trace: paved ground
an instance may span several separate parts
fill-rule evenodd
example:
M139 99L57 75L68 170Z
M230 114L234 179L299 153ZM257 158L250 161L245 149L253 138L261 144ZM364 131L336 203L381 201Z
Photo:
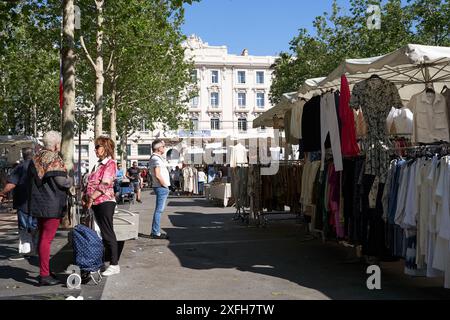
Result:
M15 251L17 239L14 216L0 213L0 299L62 299L68 295L82 295L87 299L207 300L211 299L224 300L244 299L259 300L357 299L450 299L450 290L442 289L443 279L410 278L402 273L402 263L384 263L382 271L382 291L369 291L366 286L366 265L345 263L352 257L354 251L334 243L323 244L320 240L309 241L302 226L289 222L272 223L266 228L248 227L232 220L234 208L216 208L202 199L171 198L162 220L163 231L170 235L170 240L154 240L142 238L127 242L123 251L120 263L122 271L120 275L111 277L100 286L83 286L82 292L74 292L63 287L41 288L35 287L34 278L38 275L37 260L12 262L5 259ZM65 232L60 232L53 246L54 254L52 261L58 272L63 271L71 261L71 252ZM140 214L140 233L149 234L155 197L147 191L144 195L144 203L125 207Z
M96 300L100 299L105 282L98 286L90 285L83 286L81 290L70 290L63 285L59 285L50 287L41 287L37 286L37 277L39 274L39 261L37 257L19 261L8 261L9 257L17 254L18 250L17 218L15 213L10 211L8 206L0 206L0 300L4 299L27 300L63 300L70 296L83 296L85 300ZM66 279L65 270L72 262L72 249L68 242L68 231L58 231L52 245L50 266L63 283Z
M450 299L450 290L442 289L443 279L410 278L404 275L401 263L383 263L382 291L368 291L366 284L366 265L345 263L352 257L353 250L333 243L324 244L318 240L308 241L303 227L291 222L272 223L266 228L247 227L233 220L234 208L218 208L212 206L202 199L171 198L162 221L163 231L170 235L170 241L141 239L127 242L120 262L123 273L107 280L102 299L131 299L206 300L211 299L228 300L239 299L274 300L281 299ZM140 233L149 234L155 197L147 193L142 204L134 206L132 210L140 214Z

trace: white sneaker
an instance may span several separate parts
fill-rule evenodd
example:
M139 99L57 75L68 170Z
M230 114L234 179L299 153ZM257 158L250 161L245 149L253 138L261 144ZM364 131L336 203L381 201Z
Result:
M108 277L113 275L121 273L120 272L120 266L118 265L110 265L107 269L107 270L102 273L102 276Z

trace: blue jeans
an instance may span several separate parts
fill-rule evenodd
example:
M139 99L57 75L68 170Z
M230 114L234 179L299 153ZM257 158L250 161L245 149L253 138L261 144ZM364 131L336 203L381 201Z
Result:
M155 235L159 235L160 233L160 222L161 216L165 208L167 199L170 191L168 188L160 187L155 187L154 189L156 196L156 202L152 226L152 230L151 234Z
M18 226L19 230L25 230L28 232L38 229L38 225L37 220L36 218L26 213L19 209L17 210L18 222Z
M203 195L204 193L204 188L205 182L198 182L198 190L200 195Z

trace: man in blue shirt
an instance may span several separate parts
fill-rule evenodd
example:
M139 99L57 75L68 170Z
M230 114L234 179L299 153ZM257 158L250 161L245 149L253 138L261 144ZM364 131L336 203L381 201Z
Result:
M114 185L115 193L119 193L120 189L120 185L125 175L123 170L122 167L121 163L117 163L116 180Z
M21 260L33 254L37 249L38 240L37 233L37 219L28 214L27 186L26 183L27 171L33 155L33 149L29 148L22 149L22 153L24 161L15 167L8 177L6 185L0 194L0 202L4 199L9 192L13 191L13 208L17 210L19 234L19 254L15 256L10 257L9 260Z

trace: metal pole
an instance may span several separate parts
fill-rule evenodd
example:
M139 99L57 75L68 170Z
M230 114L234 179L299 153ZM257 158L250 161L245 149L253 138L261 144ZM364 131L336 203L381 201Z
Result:
M79 191L81 195L82 178L81 169L81 133L82 129L81 120L81 115L80 110L78 110L78 114L79 132L79 139L78 143L79 147L78 154L78 168L79 186Z

